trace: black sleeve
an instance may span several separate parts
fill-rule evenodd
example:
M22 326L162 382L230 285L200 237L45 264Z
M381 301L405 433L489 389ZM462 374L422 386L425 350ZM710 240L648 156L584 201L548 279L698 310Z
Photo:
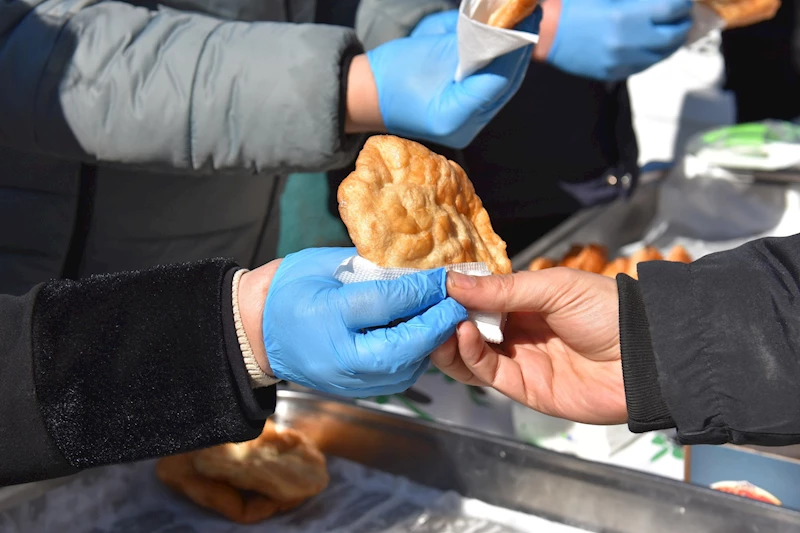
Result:
M709 255L689 265L664 262L643 263L639 267L639 284L620 277L620 333L628 405L639 406L630 413L632 429L645 430L675 424L681 441L686 444L735 444L786 445L800 443L800 240L799 236L757 240L730 251ZM649 348L645 342L648 331L652 340Z
M81 281L52 281L21 297L0 296L0 457L0 486L72 474L80 469L171 454L231 441L248 440L257 437L276 400L274 388L252 391L246 383L246 374L233 327L230 285L236 266L230 261L214 260L196 263L163 267L145 271L98 276Z

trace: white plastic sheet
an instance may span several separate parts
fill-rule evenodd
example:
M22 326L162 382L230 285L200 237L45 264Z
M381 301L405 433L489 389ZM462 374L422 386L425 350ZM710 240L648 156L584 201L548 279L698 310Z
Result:
M153 461L104 468L88 473L30 502L0 513L0 533L56 532L61 533L240 533L256 531L266 533L576 533L583 531L536 517L500 508L412 483L406 479L370 469L348 461L334 458L329 460L331 484L323 493L291 512L252 526L237 525L198 507L171 492L156 479Z

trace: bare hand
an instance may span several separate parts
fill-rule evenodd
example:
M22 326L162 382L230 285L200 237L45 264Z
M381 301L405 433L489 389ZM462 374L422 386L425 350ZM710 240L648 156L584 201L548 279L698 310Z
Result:
M627 414L621 364L619 336L618 297L615 281L606 277L564 268L554 268L536 272L522 272L505 276L473 277L449 273L448 294L470 310L509 313L502 345L486 345L473 323L461 323L454 337L432 354L433 364L453 378L467 384L491 386L514 400L545 414L589 424L618 424L627 422Z

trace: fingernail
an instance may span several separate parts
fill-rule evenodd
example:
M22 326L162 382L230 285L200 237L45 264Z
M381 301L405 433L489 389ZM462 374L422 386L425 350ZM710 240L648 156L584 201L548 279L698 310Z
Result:
M458 272L452 272L452 271L448 273L448 286L454 288L466 289L470 289L476 287L477 281L475 277L462 274Z

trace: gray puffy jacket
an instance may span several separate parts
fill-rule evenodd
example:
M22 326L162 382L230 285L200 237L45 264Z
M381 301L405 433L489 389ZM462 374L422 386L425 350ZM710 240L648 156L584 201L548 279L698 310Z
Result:
M84 0L0 0L0 293L22 294L41 281L220 256L230 257L247 266L272 259L277 237L277 202L286 173L294 171L318 171L344 166L353 158L361 139L343 135L345 75L350 59L363 49L354 30L341 26L313 24L318 10L315 0L172 0L156 5L146 0L131 2ZM382 1L363 1L358 18L365 30L414 25L423 15L447 6L439 0ZM347 19L342 10L355 10L355 0L343 0L338 10L326 2L325 10Z

